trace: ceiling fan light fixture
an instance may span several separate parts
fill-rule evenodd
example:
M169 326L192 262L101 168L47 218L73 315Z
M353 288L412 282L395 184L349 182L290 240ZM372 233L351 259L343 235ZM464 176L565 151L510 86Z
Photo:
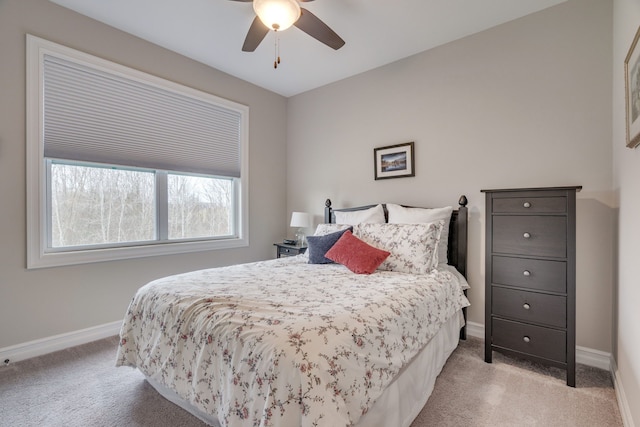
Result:
M301 10L297 0L253 0L253 7L256 14L267 28L279 31L285 30L295 23L300 18Z

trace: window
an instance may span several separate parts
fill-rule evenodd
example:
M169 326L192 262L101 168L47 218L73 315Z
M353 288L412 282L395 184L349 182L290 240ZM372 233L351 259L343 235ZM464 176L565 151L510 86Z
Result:
M248 241L247 179L248 115L247 107L64 47L29 35L27 42L27 138L28 268L33 268L246 246Z
M155 175L153 171L137 171L103 167L99 165L86 165L47 160L48 181L50 188L45 202L51 209L51 215L46 218L51 221L47 228L48 250L66 250L91 246L104 247L126 243L154 241L155 237Z
M234 235L232 198L233 179L206 176L180 175L160 171L128 170L96 164L85 164L47 160L48 183L50 187L46 201L51 210L47 239L50 250L71 250L77 247L110 247L133 243L192 239L227 238ZM166 217L169 223L161 223L156 229L157 217ZM161 200L157 207L156 200Z

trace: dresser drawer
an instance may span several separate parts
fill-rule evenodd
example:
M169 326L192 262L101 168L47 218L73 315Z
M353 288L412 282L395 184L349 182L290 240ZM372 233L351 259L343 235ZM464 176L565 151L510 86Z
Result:
M566 293L566 261L555 261L497 256L492 256L492 283L561 293Z
M284 245L276 244L277 248L277 257L280 258L289 256L293 256L304 253L306 250L306 246L296 246Z
M493 213L523 213L527 214L550 213L565 213L567 209L567 201L565 197L514 197L512 198L495 198L493 201Z
M492 338L492 344L496 346L563 363L566 363L566 332L538 326L530 325L518 322L494 318L492 322L493 333Z
M563 216L493 216L493 252L537 256L545 256L562 258L566 257L567 219Z
M498 316L511 318L517 320L562 328L566 328L566 297L557 295L543 294L532 292L499 287L494 286L492 289L492 313Z
M298 254L298 251L294 249L285 247L279 247L278 250L279 256L282 257L289 256L293 256Z

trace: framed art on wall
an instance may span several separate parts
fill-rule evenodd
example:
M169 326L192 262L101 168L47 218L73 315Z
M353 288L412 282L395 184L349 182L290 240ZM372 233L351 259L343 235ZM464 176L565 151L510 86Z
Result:
M396 145L375 148L374 152L375 180L383 179L415 176L414 146L414 142L410 142Z
M640 27L636 33L624 62L625 76L626 123L626 146L632 149L640 144L640 52L637 48L638 40L640 36Z

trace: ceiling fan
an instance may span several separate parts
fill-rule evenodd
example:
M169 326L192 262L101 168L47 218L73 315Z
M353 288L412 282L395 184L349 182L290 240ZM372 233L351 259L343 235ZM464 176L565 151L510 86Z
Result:
M298 2L308 2L314 0L231 0L242 2L253 2L253 7L256 15L249 29L242 48L246 52L254 52L270 30L282 31L293 25L319 41L336 50L341 48L346 42L322 21L308 10L300 7Z

